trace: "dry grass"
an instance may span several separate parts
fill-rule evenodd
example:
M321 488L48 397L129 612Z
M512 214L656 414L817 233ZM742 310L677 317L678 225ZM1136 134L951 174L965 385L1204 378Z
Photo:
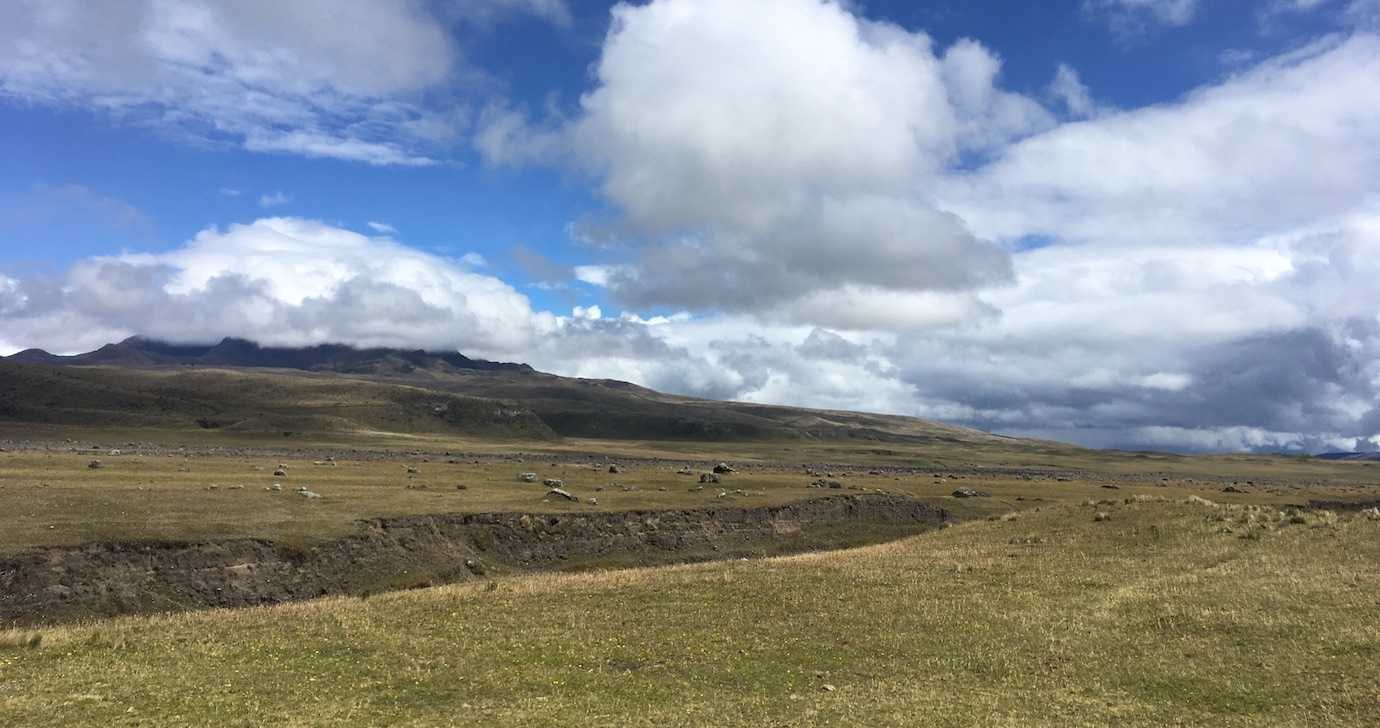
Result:
M520 456L514 451L525 442L451 443L499 455L478 459L436 451L411 456L395 450L379 459L347 459L323 465L310 453L254 457L210 455L203 450L171 455L110 454L110 448L123 448L125 440L107 436L100 450L19 450L0 453L0 498L11 504L0 530L0 555L33 546L133 540L192 540L254 536L303 545L351 533L356 519L428 513L513 511L613 510L771 504L832 493L806 487L812 480L797 463L812 462L786 445L763 451L754 445L724 446L626 442L566 441L557 450ZM998 515L1048 501L1078 501L1104 495L1154 497L1199 494L1226 502L1289 505L1314 497L1355 497L1375 491L1368 468L1317 463L1309 481L1328 484L1298 489L1284 485L1253 487L1246 494L1223 494L1220 482L1145 479L1138 483L1124 481L1117 491L1104 490L1102 478L1024 480L1010 476L964 475L962 479L935 478L930 473L868 475L869 465L850 466L834 474L850 488L900 493L937 502L966 516ZM562 479L576 496L597 498L599 505L544 502L545 488L516 481L521 470ZM719 487L697 488L696 478L675 474L681 462L694 462L702 470L720 459L746 466ZM992 498L957 500L948 495L957 486L978 487L993 494ZM1216 460L1181 459L1180 468L1217 469ZM324 497L307 501L292 492L303 484ZM661 464L631 464L624 458L669 457ZM858 453L825 451L805 454L841 458ZM607 473L609 462L621 462L623 473ZM272 475L279 464L287 466L286 478ZM88 469L92 457L100 459L104 467ZM282 492L267 490L274 482L282 484Z
M1086 508L1071 504L1028 510L1017 520L982 520L905 541L842 552L670 568L522 577L357 599L331 599L278 607L119 620L45 630L40 648L0 651L0 725L588 725L1380 725L1380 626L1374 618L1380 583L1380 523L1355 515L1312 525L1275 521L1255 539L1221 531L1221 514L1242 519L1254 509L1128 498L1096 507L1113 518L1096 524Z

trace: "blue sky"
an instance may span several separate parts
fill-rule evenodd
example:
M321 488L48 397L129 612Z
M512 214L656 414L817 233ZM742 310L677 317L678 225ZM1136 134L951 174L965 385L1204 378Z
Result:
M1379 5L1371 0L1078 0L1046 3L661 0L627 5L555 0L354 4L129 0L7 4L0 15L0 349L80 350L133 332L186 340L238 335L279 343L321 341L456 348L572 375L624 378L670 391L735 399L898 412L1097 445L1183 449L1340 449L1380 447L1378 301L1366 288L1380 207L1377 74Z

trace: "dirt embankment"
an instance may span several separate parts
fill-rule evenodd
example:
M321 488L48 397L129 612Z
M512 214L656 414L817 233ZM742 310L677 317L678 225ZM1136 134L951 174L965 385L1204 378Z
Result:
M415 516L364 521L358 534L302 550L253 539L174 543L102 543L36 549L0 560L0 626L59 622L88 617L274 603L337 594L356 594L461 581L495 574L601 565L666 563L800 550L881 540L936 527L951 517L945 510L901 496L867 494L837 496L768 507L592 513L500 513Z

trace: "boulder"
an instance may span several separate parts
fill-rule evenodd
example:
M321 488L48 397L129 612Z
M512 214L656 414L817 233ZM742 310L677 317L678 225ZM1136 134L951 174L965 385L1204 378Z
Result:
M964 488L960 488L953 491L952 496L958 498L987 497L992 495L988 492L966 487Z
M532 472L523 472L518 475L518 479L523 482L533 483L537 481L537 474Z
M548 478L542 481L544 485L550 488L557 489L561 488L565 485L562 479Z
M716 473L702 473L699 478L699 483L719 483L721 479L720 475Z
M556 497L572 502L580 502L578 497L563 489L558 487L552 487L547 493L545 497L547 498Z
M713 472L717 474L724 474L736 472L735 469L726 463L720 462L713 467Z
M622 472L621 468L615 464L608 467L608 473L614 474L618 474Z

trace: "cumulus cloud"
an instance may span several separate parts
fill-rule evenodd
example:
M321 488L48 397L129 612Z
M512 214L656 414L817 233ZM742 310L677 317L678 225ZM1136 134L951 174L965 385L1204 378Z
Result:
M314 221L291 218L267 218L250 224L206 229L182 247L163 253L146 253L82 259L59 281L25 280L7 296L5 319L8 339L65 351L84 350L134 333L187 342L237 335L281 346L340 341L364 345L463 348L480 351L522 352L542 324L543 316L533 313L526 298L498 279L473 273L457 264L383 238L369 237Z
M1003 249L971 233L964 220L935 208L930 198L937 173L967 155L980 155L1054 125L1053 116L1036 101L998 88L1001 59L976 41L963 39L939 53L925 34L859 17L842 4L799 0L671 2L617 6L595 73L595 83L570 119L534 121L511 109L493 109L482 118L476 136L479 151L492 163L530 162L535 157L572 164L592 175L620 218L600 235L636 250L635 261L602 269L596 279L627 305L756 314L775 321L805 322L821 295L850 308L821 323L843 327L923 324L961 311L988 312L972 300L974 289L1010 281L1010 260ZM890 294L936 306L939 315L874 305Z
M1380 39L1371 34L1329 39L1265 62L1222 83L1193 92L1178 102L1101 116L1092 122L1066 125L1012 144L990 165L949 179L942 203L961 216L978 235L1000 239L1055 232L1074 242L1188 244L1249 241L1263 234L1345 214L1375 195L1374 179L1380 178L1380 124L1374 123L1371 100L1380 96Z

